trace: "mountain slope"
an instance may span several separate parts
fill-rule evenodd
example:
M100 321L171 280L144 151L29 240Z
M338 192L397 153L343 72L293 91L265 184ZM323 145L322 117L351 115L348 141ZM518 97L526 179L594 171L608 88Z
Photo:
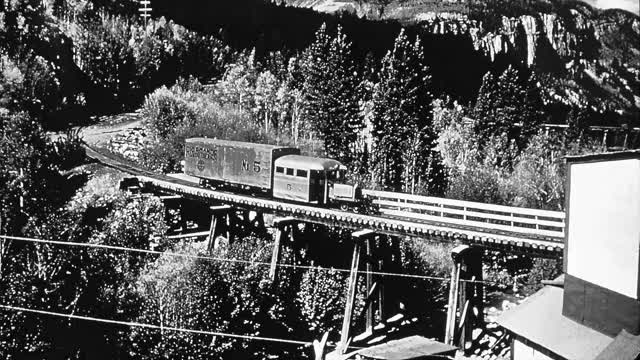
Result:
M581 108L588 107L597 112L613 111L627 114L633 120L637 120L640 103L640 17L627 11L617 9L603 10L596 9L585 3L574 1L536 1L532 2L504 1L474 2L471 6L466 3L443 1L346 1L324 0L287 0L287 4L331 12L346 11L370 18L398 20L405 24L417 24L424 32L443 36L451 35L471 38L475 49L483 53L492 61L504 55L516 57L519 62L537 72L544 81L548 101Z

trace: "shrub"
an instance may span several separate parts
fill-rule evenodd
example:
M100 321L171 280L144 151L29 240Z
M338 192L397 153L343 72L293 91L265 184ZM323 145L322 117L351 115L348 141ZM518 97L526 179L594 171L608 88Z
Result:
M296 304L299 308L304 322L308 327L314 338L319 339L325 332L329 332L332 337L337 335L340 329L344 315L345 297L345 290L348 285L348 275L337 271L308 270L304 273L300 285L300 290L296 297Z
M19 223L29 217L47 216L70 198L76 190L75 184L60 172L76 164L74 161L80 161L80 149L77 140L72 141L62 138L55 143L52 143L37 121L23 113L10 115L6 115L0 112L0 215L5 221L3 225L5 231L20 231ZM71 159L62 159L67 156L71 156Z
M184 159L184 142L186 138L195 137L203 137L259 143L274 143L275 141L262 131L259 125L252 121L250 114L236 107L221 105L213 101L209 92L203 90L199 82L195 80L180 81L171 88L162 87L147 97L142 111L145 121L156 135L158 141L149 144L141 150L139 157L142 164L147 167L156 171L165 172L180 171L180 162Z
M176 126L182 123L186 123L192 125L195 120L196 115L193 109L187 101L181 98L181 96L163 86L155 91L147 97L142 108L142 113L145 120L154 133L160 138L166 138L175 131Z
M504 190L507 194L509 204L514 206L561 211L564 207L564 194L565 180L564 167L562 145L558 138L553 138L540 133L531 139L528 147L518 157L513 172L506 181Z
M55 151L54 153L55 161L60 170L69 170L84 163L85 159L85 153L80 135L79 130L68 130L64 135L55 140L52 144Z
M143 300L141 322L160 323L166 326L203 329L230 333L285 338L303 338L297 330L297 315L292 304L297 284L284 275L277 284L271 285L267 278L269 269L259 265L209 261L167 256L162 256L149 266L138 280L137 289ZM183 354L187 350L193 358L257 358L264 359L276 356L280 358L301 358L297 346L274 346L261 342L202 335L149 331L136 329L132 334L138 356L155 358ZM245 260L266 261L271 251L261 239L245 238L242 242L232 243L226 257ZM183 244L177 244L174 251L196 255L206 250L203 246Z
M562 268L563 262L562 258L558 259L554 259L534 258L531 269L524 279L524 291L527 293L532 293L543 287L542 280L552 280L564 272Z
M160 141L150 144L140 150L138 156L138 161L145 167L150 170L161 173L172 173L181 171L181 165L180 161L184 159L184 151L180 151L173 143Z

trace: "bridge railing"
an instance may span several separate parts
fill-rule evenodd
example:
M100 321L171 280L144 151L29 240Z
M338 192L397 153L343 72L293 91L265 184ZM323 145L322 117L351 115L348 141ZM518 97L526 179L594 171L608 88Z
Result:
M442 198L381 191L363 190L363 195L371 198L373 203L379 206L381 214L406 218L478 228L494 231L528 234L527 235L557 238L563 238L565 227L565 212L522 208Z

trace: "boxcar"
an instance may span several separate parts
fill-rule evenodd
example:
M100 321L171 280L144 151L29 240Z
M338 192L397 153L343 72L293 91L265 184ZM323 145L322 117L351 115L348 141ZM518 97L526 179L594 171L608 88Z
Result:
M213 183L238 185L247 188L258 188L264 191L271 191L273 184L273 169L275 160L282 156L290 154L299 154L299 149L271 145L202 138L192 138L186 139L185 148L185 173L202 179L206 182Z

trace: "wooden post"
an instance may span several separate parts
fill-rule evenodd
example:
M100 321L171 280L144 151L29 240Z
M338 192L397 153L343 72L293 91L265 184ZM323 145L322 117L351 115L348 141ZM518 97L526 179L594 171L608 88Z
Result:
M454 265L451 276L451 281L449 297L447 319L445 334L445 343L452 345L456 344L467 353L466 343L474 340L472 337L473 326L484 324L483 303L483 284L480 282L482 278L482 256L483 252L479 248L462 245L453 249L451 254ZM460 318L457 322L457 312L461 306ZM463 279L472 281L467 281L462 284Z
M402 272L401 264L400 243L399 239L396 237L387 235L383 239L387 244L387 248L385 252L382 256L384 257L384 263L381 271L396 273ZM401 299L399 296L401 293L397 287L397 283L388 278L383 290L384 303L382 304L383 312L380 319L385 320L397 314L399 304Z
M187 205L187 201L183 200L183 201L179 202L178 208L179 214L179 220L178 224L176 224L177 227L181 229L182 232L186 231L188 222L187 219L187 213L186 209ZM200 227L202 223L198 223L198 227Z
M212 250L216 248L216 243L215 245L218 222L216 214L211 215L211 222L208 239L208 243L207 252L211 253Z
M364 243L366 255L365 267L366 275L366 289L368 295L374 286L373 277L371 273L373 270L372 260L373 262L373 249L375 237L375 233L370 230L362 230L354 233L352 235L356 244L360 244ZM365 317L366 332L372 333L375 319L375 313L372 302L368 300ZM371 297L374 295L370 293Z
M445 343L449 345L454 345L454 341L456 325L458 302L459 292L458 288L459 288L460 277L462 265L462 258L464 254L470 247L466 245L460 245L453 249L451 253L453 264L451 275L447 317L445 333Z
M210 209L212 213L211 218L211 223L209 233L208 242L208 251L210 254L213 249L218 249L220 244L217 240L218 235L220 235L224 230L226 234L226 238L227 242L230 242L229 221L229 215L228 213L231 208L232 207L225 205L221 206L211 206Z
M261 213L256 212L254 218L255 228L258 229L264 228L265 225L264 220L263 214Z
M366 239L366 253L367 257L366 266L366 288L369 293L374 285L373 278L371 272L373 269L372 263L373 251L373 243L374 239L370 238L371 239ZM366 332L372 333L375 320L375 314L373 304L369 303L366 310L366 315L365 324ZM373 294L370 295L373 296Z
M224 225L223 227L227 244L231 244L232 242L232 237L234 233L232 230L233 223L234 217L230 211L228 211L223 214L222 219Z
M280 257L281 249L283 241L288 232L290 232L294 224L299 221L294 218L288 217L287 218L275 219L273 223L276 228L276 232L274 241L274 245L272 253L272 257L270 266L269 277L273 284L277 279L277 268Z
M286 227L284 226L281 227L279 226L276 231L273 248L269 276L270 279L274 284L277 279L277 265L279 261L281 248L283 239L286 234Z
M462 260L465 266L464 279L472 280L464 283L464 294L469 307L465 322L461 324L460 341L461 347L465 350L465 354L469 355L466 343L474 341L473 336L473 328L477 326L483 327L484 323L484 306L483 302L484 290L484 284L481 282L483 278L482 273L482 259L483 251L476 247L472 247L464 253Z
M386 260L388 256L389 249L388 245L386 241L386 236L381 236L377 239L378 245L378 254L379 252L378 269L381 271L386 270L385 266ZM379 278L378 305L378 312L381 320L388 318L385 306L386 304L385 294L386 286L384 278Z
M455 329L456 314L457 310L458 288L460 269L460 264L455 262L451 273L450 286L447 317L445 335L444 342L449 345L453 345L453 340Z
M357 279L361 244L359 240L354 243L354 248L348 286L346 303L341 334L341 337L339 349L341 354L345 353L347 349L350 337L351 323L355 301L357 285Z
M467 329L471 329L468 325L470 321L468 314L470 302L467 291L469 283L460 281L466 277L467 271L467 267L464 259L459 259L460 275L458 279L458 298L456 302L460 311L457 326L455 326L453 340L455 343L457 339L457 346L465 352L465 342L466 340L465 335L467 335Z
M295 223L292 223L288 224L288 230L289 240L291 244L291 246L293 250L293 262L294 270L298 264L302 260L298 258L299 253L300 245L296 240L298 238L298 234L297 224Z

